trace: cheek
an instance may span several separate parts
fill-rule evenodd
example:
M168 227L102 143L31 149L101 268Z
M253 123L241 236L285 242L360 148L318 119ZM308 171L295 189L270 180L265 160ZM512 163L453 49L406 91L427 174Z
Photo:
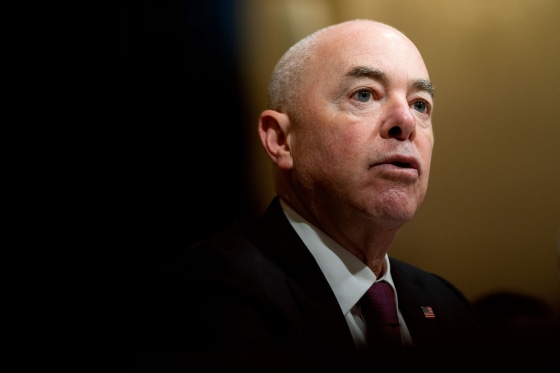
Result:
M342 167L347 168L358 163L364 151L370 147L366 134L356 130L347 128L343 130L334 130L321 134L317 141L321 142L323 149L322 157L324 162L329 162L333 168L339 165Z
M306 129L305 131L299 132L292 137L291 150L296 170L299 168L307 169L320 167L322 163L321 161L325 156L325 149L329 147L326 143L325 134L320 132L312 131Z
M341 113L331 106L323 102L322 104L313 103L301 118L306 124L302 126L298 126L299 130L298 137L299 141L297 153L308 161L315 163L318 168L328 168L333 171L339 165L350 162L355 164L358 158L358 154L365 148L367 149L366 143L371 140L372 130L359 121ZM348 168L348 164L343 167Z
M426 184L428 180L431 168L431 163L433 151L433 141L427 143L423 149L420 149L420 154L422 158L423 165L423 169L422 178L423 178Z
M326 128L320 131L300 133L298 139L300 140L294 148L294 155L295 169L297 169L304 183L314 185L318 182L332 187L340 182L339 179L347 179L353 172L357 160L355 139L352 135L335 131L331 128Z
M333 153L338 155L340 163L344 162L348 163L345 167L350 168L363 167L362 161L368 160L372 153L372 147L376 142L375 137L375 133L369 128L357 126L349 126L345 128L345 130L340 132L335 140L332 144Z

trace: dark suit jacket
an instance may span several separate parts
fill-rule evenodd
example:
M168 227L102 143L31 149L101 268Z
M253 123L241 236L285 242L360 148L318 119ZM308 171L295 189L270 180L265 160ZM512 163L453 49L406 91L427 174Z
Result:
M156 371L162 371L164 365L186 367L203 365L238 364L310 367L332 367L336 364L347 365L373 359L382 360L385 356L364 356L356 351L351 334L334 294L315 260L286 219L276 197L262 218L251 222L235 223L228 229L179 253L162 266L154 277L145 295L145 315L138 327L145 328L146 344L137 356L141 367L151 366ZM440 277L394 259L390 259L392 276L399 296L400 307L416 346L398 358L401 363L453 360L473 353L469 347L476 343L478 324L477 316L467 299L452 285ZM426 318L421 306L431 306L436 318Z

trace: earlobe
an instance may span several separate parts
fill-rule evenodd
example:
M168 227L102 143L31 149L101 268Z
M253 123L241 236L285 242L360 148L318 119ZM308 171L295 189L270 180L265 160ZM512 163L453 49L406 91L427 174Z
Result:
M264 110L259 117L258 131L261 142L270 159L281 169L290 169L292 165L291 148L289 142L290 119L286 114L271 110Z

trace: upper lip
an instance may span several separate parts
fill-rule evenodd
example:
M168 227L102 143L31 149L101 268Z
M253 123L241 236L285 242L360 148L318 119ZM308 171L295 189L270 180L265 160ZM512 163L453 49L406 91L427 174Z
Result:
M395 154L382 159L374 164L373 166L384 164L391 164L395 165L399 167L408 168L414 168L420 173L421 169L420 168L420 163L416 157L412 156L399 154Z

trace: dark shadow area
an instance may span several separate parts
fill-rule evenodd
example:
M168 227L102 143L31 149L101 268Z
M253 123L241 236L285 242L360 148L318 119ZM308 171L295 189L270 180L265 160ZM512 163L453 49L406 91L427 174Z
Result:
M103 217L95 226L102 252L106 254L101 263L101 281L110 279L101 296L110 321L118 320L117 332L122 332L127 336L116 341L117 353L133 347L142 325L136 314L143 285L158 264L179 250L202 238L233 219L248 213L244 183L245 178L243 132L247 122L243 87L237 74L237 27L235 2L218 0L192 1L121 1L119 12L119 57L116 92L109 92L117 97L117 115L110 121L116 125L106 136L100 158L98 187L102 202L96 207Z
M488 345L486 351L489 362L508 364L529 364L545 362L553 362L556 367L560 367L560 361L557 356L560 349L560 317L553 307L546 302L534 296L511 292L496 292L477 299L474 304L482 319L486 332L486 341ZM554 369L548 365L546 369Z

